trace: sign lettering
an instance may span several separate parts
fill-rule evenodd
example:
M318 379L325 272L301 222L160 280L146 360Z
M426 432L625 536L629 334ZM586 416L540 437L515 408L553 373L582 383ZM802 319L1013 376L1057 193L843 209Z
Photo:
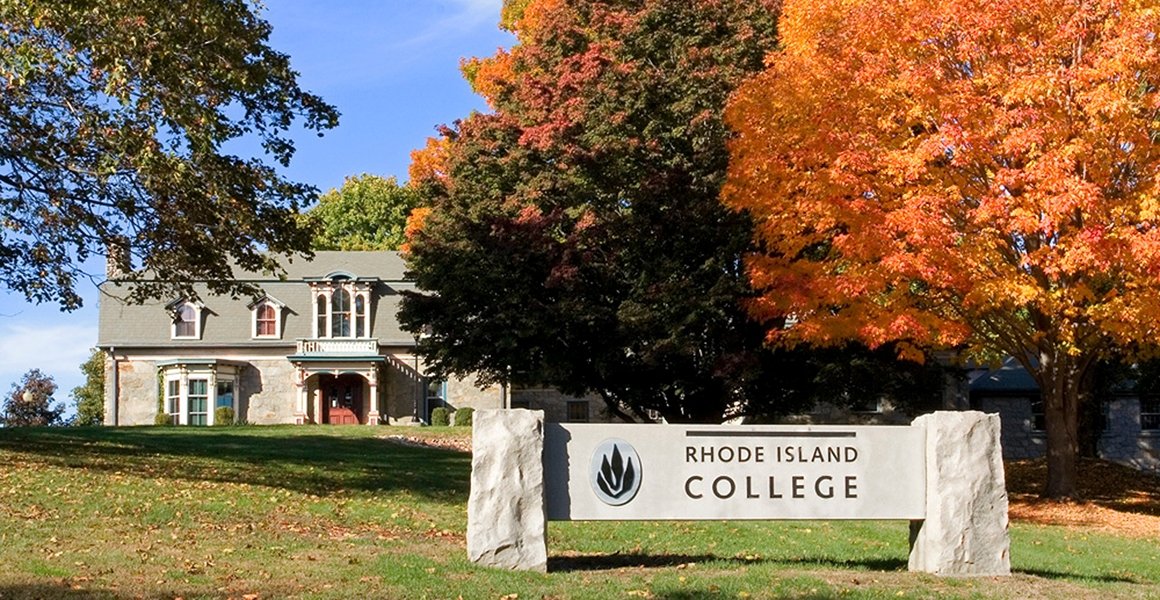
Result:
M923 434L918 428L878 426L723 426L617 425L615 438L608 437L609 427L589 424L545 424L545 492L549 520L774 519L922 519L925 497Z

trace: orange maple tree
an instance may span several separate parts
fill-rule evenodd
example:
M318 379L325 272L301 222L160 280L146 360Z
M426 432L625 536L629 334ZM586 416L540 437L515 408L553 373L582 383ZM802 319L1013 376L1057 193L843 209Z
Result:
M1113 347L1139 349L1156 340L1160 303L1160 204L1156 182L1160 161L1160 13L1154 3L1123 0L808 0L786 0L781 28L783 48L769 57L766 70L745 84L731 100L726 119L736 132L723 201L754 216L761 253L748 258L748 273L761 294L749 309L770 324L771 342L832 344L853 338L876 346L893 340L904 348L957 347L976 357L1014 356L1037 379L1045 405L1049 465L1046 497L1073 496L1076 490L1077 418L1094 363Z

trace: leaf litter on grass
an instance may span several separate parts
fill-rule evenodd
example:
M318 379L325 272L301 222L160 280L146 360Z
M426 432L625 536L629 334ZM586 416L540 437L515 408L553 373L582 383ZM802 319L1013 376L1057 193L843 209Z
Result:
M1041 525L1056 525L1079 529L1090 529L1114 533L1136 538L1160 538L1160 476L1102 460L1084 458L1079 461L1079 492L1081 500L1048 500L1039 498L1039 492L1046 477L1046 463L1044 459L1009 461L1005 463L1009 502L1009 512L1011 520Z

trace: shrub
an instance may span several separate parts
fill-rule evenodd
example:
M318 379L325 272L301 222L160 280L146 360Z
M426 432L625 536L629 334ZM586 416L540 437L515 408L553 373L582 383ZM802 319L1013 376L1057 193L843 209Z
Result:
M164 426L171 425L172 423L170 415L164 412L158 412L155 417L155 425Z
M436 426L445 427L450 425L449 412L445 407L438 407L433 410L431 414L431 425Z
M473 422L473 417L474 409L470 407L465 407L456 411L454 415L454 425L458 427L467 426L471 426Z
M214 419L215 425L222 426L230 425L234 424L235 415L234 408L224 406L216 408Z

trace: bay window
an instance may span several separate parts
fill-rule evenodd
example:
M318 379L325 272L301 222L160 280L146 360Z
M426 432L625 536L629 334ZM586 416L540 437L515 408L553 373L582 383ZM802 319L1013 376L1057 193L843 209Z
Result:
M227 407L237 414L237 400L236 387L240 372L240 365L214 359L179 359L157 363L164 383L162 407L171 424L202 426L215 424L217 408Z

